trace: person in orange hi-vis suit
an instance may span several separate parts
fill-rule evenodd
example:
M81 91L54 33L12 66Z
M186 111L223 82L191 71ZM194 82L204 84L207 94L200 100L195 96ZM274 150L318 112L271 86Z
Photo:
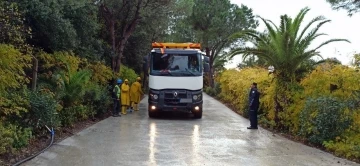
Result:
M135 110L135 111L139 111L138 105L140 101L141 97L144 93L143 94L141 83L140 84L141 78L139 77L138 76L136 82L134 82L131 86L130 90L130 94L131 108Z
M130 90L129 92L130 88L128 84L129 84L128 78L127 80L126 78L124 82L121 86L121 103L122 109L121 113L124 115L128 114L127 113L127 109L130 105Z

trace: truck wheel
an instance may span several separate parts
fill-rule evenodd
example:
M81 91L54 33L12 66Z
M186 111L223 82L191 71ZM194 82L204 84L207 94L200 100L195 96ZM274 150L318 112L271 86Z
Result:
M194 113L194 118L197 119L201 119L202 117L202 109L201 111Z

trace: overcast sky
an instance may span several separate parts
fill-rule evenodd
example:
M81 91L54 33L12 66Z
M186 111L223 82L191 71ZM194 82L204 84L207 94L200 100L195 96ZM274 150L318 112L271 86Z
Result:
M308 6L310 10L305 17L304 20L306 24L312 19L317 16L322 15L331 20L331 22L326 24L321 27L318 33L325 33L329 35L327 36L320 37L313 42L311 48L314 48L324 41L331 38L344 38L350 40L351 43L341 42L334 42L323 47L319 50L324 58L335 57L340 60L344 64L350 64L352 55L360 52L360 13L356 13L350 18L345 10L332 10L330 5L324 0L229 0L233 3L239 5L243 4L253 9L254 15L258 15L266 19L272 20L277 25L279 25L280 19L280 15L286 14L294 18L302 8ZM234 68L243 58L239 55L234 58L232 63L225 66L228 68ZM264 25L261 21L258 30L262 31L265 29Z

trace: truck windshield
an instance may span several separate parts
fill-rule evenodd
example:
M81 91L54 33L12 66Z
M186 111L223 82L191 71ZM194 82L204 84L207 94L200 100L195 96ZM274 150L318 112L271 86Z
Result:
M201 58L201 54L168 54L152 53L151 60L151 68L150 75L165 76L201 76L202 74Z

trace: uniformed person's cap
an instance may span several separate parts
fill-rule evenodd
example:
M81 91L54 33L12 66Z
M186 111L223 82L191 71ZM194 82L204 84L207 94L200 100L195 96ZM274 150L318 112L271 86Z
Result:
M253 82L252 85L257 86L257 83L255 82Z

